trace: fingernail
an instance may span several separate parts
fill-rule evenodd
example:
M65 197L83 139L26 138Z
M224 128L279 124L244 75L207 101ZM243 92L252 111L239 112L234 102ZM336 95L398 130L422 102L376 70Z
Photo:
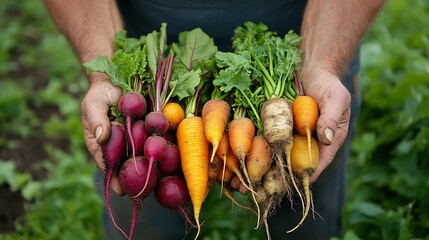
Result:
M324 134L327 139L331 144L333 140L333 130L329 128L327 128L324 130Z
M97 141L98 141L101 136L103 132L103 128L100 126L98 126L96 130L95 136Z

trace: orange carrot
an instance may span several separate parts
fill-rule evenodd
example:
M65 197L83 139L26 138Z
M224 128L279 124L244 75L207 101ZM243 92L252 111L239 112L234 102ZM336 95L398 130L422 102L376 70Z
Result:
M169 123L169 129L171 130L175 130L179 124L185 117L185 113L182 107L177 103L173 102L169 102L163 107L162 112L166 117Z
M311 154L308 154L307 141L306 137L302 136L298 134L294 134L293 139L293 145L291 153L291 166L292 170L297 177L302 180L302 186L304 193L305 198L305 202L303 206L304 211L303 216L299 223L292 229L288 231L288 233L293 231L301 225L305 219L308 214L312 200L312 195L310 189L310 176L314 171L317 167L319 160L319 153L318 146L316 140L312 137L310 138L311 142ZM312 158L309 157L312 156Z
M197 239L200 233L201 228L200 226L199 217L202 205L205 199L208 187L208 174L209 152L209 144L204 133L204 125L201 117L194 116L192 117L188 117L181 121L176 131L177 141L180 152L181 161L182 168L193 206L195 220L196 220L198 231L195 239Z
M232 120L228 129L228 135L230 146L234 153L238 158L242 164L242 168L245 164L244 163L245 158L248 153L250 149L252 140L255 135L255 127L251 120L248 118L243 117L239 117Z
M231 180L234 175L234 174L230 169L226 168L224 172L220 171L219 172L217 177L217 181L222 184L228 184Z
M207 140L212 144L214 150L210 160L212 162L218 148L223 134L227 125L230 115L230 108L229 104L225 101L220 99L209 99L204 105L202 109L202 116L204 123L205 132Z
M255 135L255 127L253 123L249 118L243 117L235 117L231 122L228 129L228 136L230 148L239 161L243 172L245 176L248 183L251 184L248 172L246 168L245 161L246 156L250 150L252 141ZM260 218L260 211L258 203L256 200L256 194L253 188L250 184L249 189L251 192L252 197L257 209L258 223ZM228 159L227 162L228 165Z
M229 143L228 136L227 132L224 132L220 141L219 146L216 152L216 156L221 159L223 160L223 165L222 172L221 170L222 175L220 179L224 179L224 175L226 170L226 157L229 150ZM222 180L221 185L221 196L222 194L224 184Z
M209 190L213 184L213 183L217 181L218 176L221 172L221 170L224 164L223 165L223 160L219 158L216 154L212 162L209 163L208 168L208 192Z
M311 153L311 132L316 128L319 112L317 104L313 98L309 96L300 95L293 101L292 106L293 115L294 129L301 135L307 137L307 143L308 151L307 151L310 155L310 159L312 158Z
M272 160L272 152L268 144L265 139L263 135L258 135L253 138L250 151L246 157L246 166L252 185L260 185L262 178L269 170L271 166Z

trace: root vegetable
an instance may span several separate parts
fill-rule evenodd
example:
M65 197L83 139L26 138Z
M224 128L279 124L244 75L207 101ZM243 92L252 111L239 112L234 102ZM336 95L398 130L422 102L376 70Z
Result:
M177 146L171 142L167 142L165 153L164 157L158 162L157 168L162 176L167 176L177 174L181 169L181 165L180 152Z
M269 145L261 134L253 138L250 151L246 157L246 166L252 185L255 186L260 185L263 177L269 170L271 166L272 160L272 152Z
M213 161L214 156L216 153L218 148L229 119L230 115L230 108L229 104L225 101L220 99L211 99L205 103L202 109L202 116L204 124L205 130L205 134L208 141L212 144L213 148L213 152L210 161Z
M162 112L165 116L167 119L169 123L169 129L171 130L175 130L180 122L185 118L185 113L183 109L178 103L174 102L169 102L163 107Z
M201 208L207 193L209 153L209 143L206 138L204 132L204 126L202 118L197 116L191 116L182 120L177 129L176 135L182 163L182 169L189 191L193 207L195 222L196 220L198 230L195 239L197 239L200 233L201 228L199 218Z
M150 166L155 166L155 164L162 160L166 154L167 144L164 138L159 136L151 136L147 138L147 139L144 146L144 155L148 162ZM147 178L145 182L146 183L141 190L135 197L137 197L143 192L144 192L149 182ZM151 171L155 168L149 167L151 168L147 168L148 172L145 177L149 178L151 175Z
M161 136L165 134L168 131L169 127L169 122L165 115L161 112L157 111L153 111L149 113L148 113L145 119L145 126L148 132L152 134L153 135Z
M135 152L133 153L137 156L137 155L141 155L143 154L144 146L145 142L149 136L149 132L146 129L144 120L138 120L134 122L133 121L131 128L131 134L134 145ZM127 140L127 148L132 151L133 148L131 144L131 140ZM127 154L129 154L129 156L132 156L133 152Z
M111 130L110 135L108 140L105 144L101 145L101 149L105 163L107 171L105 185L105 196L107 208L112 222L117 229L121 231L122 234L126 235L122 230L116 223L111 210L110 191L111 180L114 174L116 174L119 166L126 154L126 131L124 125L117 122L111 122Z
M150 165L146 159L140 155L135 158L135 165L137 169L133 166L133 159L131 158L125 161L122 165L120 170L119 175L120 184L125 193L131 198L133 207L133 215L129 234L127 239L132 239L133 234L138 212L139 206L142 200L148 196L154 189L157 182L158 175L156 170L150 171L149 172L149 168L154 168L154 166ZM145 185L146 186L145 190L141 191ZM145 175L150 172L149 176Z
M292 170L297 177L302 181L302 186L304 194L305 200L303 207L304 211L303 216L299 223L292 229L288 231L288 233L293 231L297 229L303 222L307 216L312 202L312 195L310 189L310 175L314 172L317 167L319 159L319 152L317 143L315 139L311 137L311 154L308 153L307 138L298 134L296 134L292 137L294 142L291 154L291 162Z
M164 207L174 211L178 211L182 215L186 222L193 226L195 225L190 219L187 211L185 206L190 200L188 189L185 181L182 177L175 175L165 177L161 178L158 182L155 189L155 197L159 204Z

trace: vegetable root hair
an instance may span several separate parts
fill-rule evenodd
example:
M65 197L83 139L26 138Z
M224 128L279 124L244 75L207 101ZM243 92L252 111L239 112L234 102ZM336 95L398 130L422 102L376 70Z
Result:
M261 116L263 124L265 138L272 148L273 155L277 166L281 174L281 179L287 190L289 200L291 200L292 191L290 186L291 182L295 186L294 180L291 174L286 172L286 169L290 168L290 155L293 144L293 125L292 108L291 104L287 99L279 98L272 98L264 103L261 110Z

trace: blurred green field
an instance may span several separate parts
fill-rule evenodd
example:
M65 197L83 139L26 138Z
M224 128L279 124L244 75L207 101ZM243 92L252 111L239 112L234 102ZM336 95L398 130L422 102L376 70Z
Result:
M103 201L95 192L93 177L96 169L87 152L80 123L80 101L87 88L87 84L78 62L63 36L56 30L41 1L25 0L1 0L0 6L0 135L0 239L102 239L101 226L101 213ZM388 1L384 10L367 36L362 47L362 108L349 166L348 185L348 197L344 213L344 235L336 239L353 240L429 239L429 45L429 2L425 0ZM204 213L206 219L213 219L213 223L203 231L202 240L235 239L264 239L263 231L254 230L247 215L237 210L230 214L231 203L225 200Z

